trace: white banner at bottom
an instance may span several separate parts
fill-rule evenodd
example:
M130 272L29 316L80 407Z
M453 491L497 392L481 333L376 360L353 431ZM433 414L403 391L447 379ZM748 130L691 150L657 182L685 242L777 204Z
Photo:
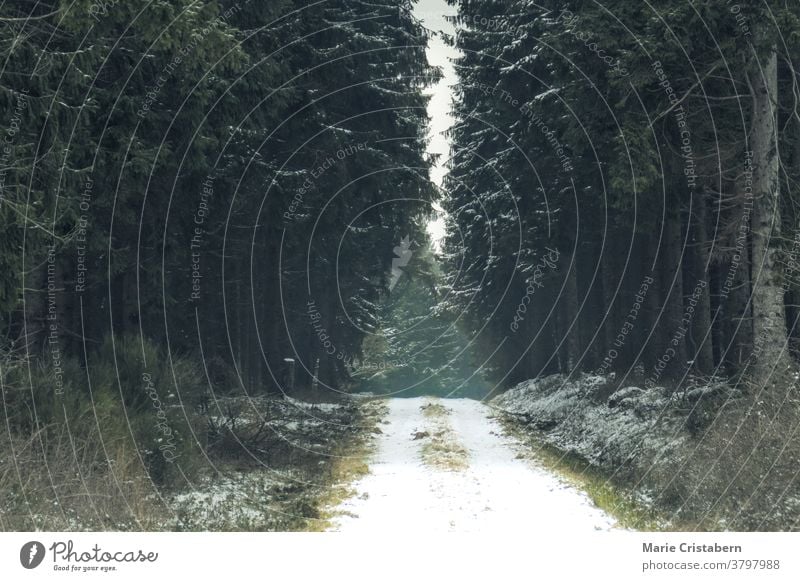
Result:
M416 580L489 579L675 579L800 580L800 533L639 533L620 531L587 535L520 529L501 536L470 534L363 535L322 533L0 533L0 580L70 579L106 579L110 580L173 579L243 581L257 574L257 579L344 580L412 579Z

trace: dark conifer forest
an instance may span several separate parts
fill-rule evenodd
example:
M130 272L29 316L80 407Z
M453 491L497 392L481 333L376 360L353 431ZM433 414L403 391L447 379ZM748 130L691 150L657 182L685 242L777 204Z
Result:
M422 397L486 400L513 430L543 437L556 455L579 458L578 470L634 494L645 490L672 527L795 530L800 524L800 101L800 3L667 0L449 0L451 33L428 27L415 0L73 0L9 0L0 5L0 418L0 530L321 530L342 498L324 490L367 474L372 438L386 430L382 399ZM269 497L269 516L213 521L188 500L185 492L262 470L271 480L235 480L248 504ZM431 94L442 86L443 70L428 61L433 38L456 50L448 156L431 151ZM462 471L469 446L444 445L441 427L413 434L447 459L430 465ZM643 426L641 434L609 436L617 422ZM456 414L427 405L428 418ZM441 184L431 177L437 166L447 171Z
M797 184L800 155L796 52L788 31L797 25L798 9L766 2L735 11L725 2L690 3L680 0L659 3L657 12L645 2L459 2L459 19L468 25L456 40L463 55L457 64L459 79L447 206L453 225L448 231L448 258L457 265L452 283L477 328L488 322L480 339L492 345L515 331L508 323L517 317L519 330L504 345L495 364L501 379L512 383L538 375L579 370L644 374L650 382L681 382L689 376L747 377L757 392L785 384L797 350ZM518 313L519 299L530 291L532 309ZM555 267L539 264L548 253L557 258Z

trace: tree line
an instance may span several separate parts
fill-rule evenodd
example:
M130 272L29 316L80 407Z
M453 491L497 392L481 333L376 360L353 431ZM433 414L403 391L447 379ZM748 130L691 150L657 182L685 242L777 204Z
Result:
M314 382L338 390L349 385L351 364L361 356L361 340L373 328L378 300L388 289L394 247L404 237L420 239L429 203L437 195L427 180L425 90L439 75L424 58L427 33L411 13L411 1L157 0L144 6L123 2L10 1L0 7L0 35L3 59L0 88L4 131L0 209L0 310L4 353L48 369L60 397L65 391L67 360L86 368L88 357L112 338L135 336L143 343L138 358L146 369L144 341L202 360L206 387L257 393L308 387ZM85 390L79 378L72 378L72 390Z
M460 49L447 203L450 223L445 245L455 305L463 309L472 336L487 354L486 367L497 381L511 383L543 374L580 371L617 374L647 385L676 385L688 377L741 377L762 387L790 382L798 335L798 184L800 153L796 55L800 8L781 2L740 3L638 2L611 0L600 3L509 0L451 0L459 9L454 45Z

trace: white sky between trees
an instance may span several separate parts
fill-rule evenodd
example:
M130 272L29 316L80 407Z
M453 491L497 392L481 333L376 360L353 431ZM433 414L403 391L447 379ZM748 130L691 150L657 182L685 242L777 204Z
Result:
M432 182L441 187L446 170L445 164L449 156L449 142L443 133L452 126L454 121L451 115L452 86L458 82L454 67L451 61L460 54L457 50L446 45L440 35L435 35L429 42L427 53L430 64L441 68L444 75L443 79L427 91L431 96L427 111L430 117L430 142L427 151L432 154L440 154L439 160L431 173ZM447 4L446 0L418 0L414 8L414 13L422 22L425 27L435 32L443 32L450 35L455 34L455 26L445 20L445 16L455 16L457 12L456 8ZM428 223L428 230L436 248L440 250L440 242L444 234L444 218L440 216ZM437 205L435 210L442 210Z

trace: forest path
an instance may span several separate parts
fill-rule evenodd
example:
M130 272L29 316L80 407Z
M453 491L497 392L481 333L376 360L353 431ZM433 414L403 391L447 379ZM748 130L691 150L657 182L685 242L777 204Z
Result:
M611 529L615 524L614 519L596 507L586 495L544 469L517 458L514 440L503 434L501 426L491 416L491 409L481 402L467 399L426 398L395 398L387 401L388 411L369 475L355 483L356 494L338 507L339 515L332 520L332 530L369 533L431 531L498 532L535 529L575 532Z

